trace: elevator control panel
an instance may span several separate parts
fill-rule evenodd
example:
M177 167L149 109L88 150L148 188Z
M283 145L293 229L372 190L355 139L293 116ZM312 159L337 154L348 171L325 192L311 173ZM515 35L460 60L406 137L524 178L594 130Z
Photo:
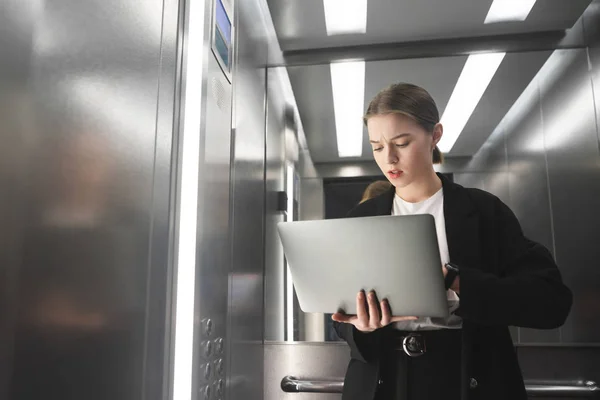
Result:
M199 400L222 400L225 389L225 370L223 356L224 358L224 339L221 337L214 337L212 328L213 324L211 318L204 318L201 323L201 335L202 341L200 347L200 351L202 359L198 372L200 380Z

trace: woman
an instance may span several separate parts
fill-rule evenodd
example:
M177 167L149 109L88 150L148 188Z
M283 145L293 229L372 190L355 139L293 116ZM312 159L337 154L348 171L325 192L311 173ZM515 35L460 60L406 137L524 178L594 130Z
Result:
M525 237L515 216L498 198L484 191L464 188L435 173L433 164L442 160L437 144L443 133L436 104L427 91L414 85L396 84L380 92L371 102L364 118L376 162L393 186L388 193L359 204L348 216L355 217L430 213L434 216L446 284L450 317L444 320L394 315L385 299L378 299L376 293L358 293L357 298L357 315L336 314L332 316L337 333L351 348L351 359L345 379L343 399L445 400L464 399L527 399L524 386L508 325L552 330L563 324L571 308L572 294L563 281L549 250Z

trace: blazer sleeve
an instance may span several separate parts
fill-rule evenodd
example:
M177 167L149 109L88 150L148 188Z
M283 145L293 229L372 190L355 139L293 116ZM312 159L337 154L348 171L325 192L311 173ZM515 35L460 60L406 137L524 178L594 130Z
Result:
M366 363L373 362L379 358L382 338L386 330L391 329L391 324L385 327L372 332L365 333L358 330L351 324L335 322L334 320L333 325L339 337L346 341L350 348L352 358Z
M496 237L499 243L500 273L497 275L473 268L460 268L460 308L456 313L464 319L486 325L508 325L541 329L551 329L559 327L564 324L572 305L572 293L563 283L559 270L550 252L543 246L526 238L515 215L505 204L497 200L494 219Z

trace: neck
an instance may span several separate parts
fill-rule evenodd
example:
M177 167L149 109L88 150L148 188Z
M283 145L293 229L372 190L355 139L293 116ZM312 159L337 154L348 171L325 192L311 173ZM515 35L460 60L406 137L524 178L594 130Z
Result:
M396 188L396 194L406 201L411 203L415 203L423 201L429 198L442 188L442 184L441 180L432 168L431 172L409 184L405 187L400 188Z

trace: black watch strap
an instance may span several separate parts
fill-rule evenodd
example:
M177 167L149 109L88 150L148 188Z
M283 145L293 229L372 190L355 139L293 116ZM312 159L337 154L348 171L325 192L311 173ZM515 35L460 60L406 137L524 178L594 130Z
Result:
M452 263L448 263L445 265L447 272L447 273L444 281L446 290L447 290L451 287L454 282L454 281L459 274L459 269L457 265Z

